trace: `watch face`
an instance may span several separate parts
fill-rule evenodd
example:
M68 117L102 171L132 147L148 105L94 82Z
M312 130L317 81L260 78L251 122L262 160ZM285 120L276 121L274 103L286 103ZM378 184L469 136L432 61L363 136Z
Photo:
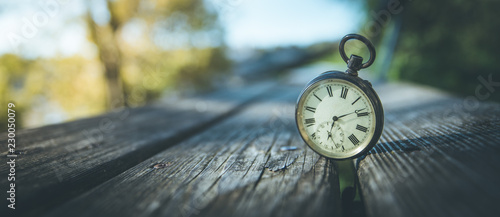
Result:
M365 92L357 86L347 80L332 78L328 78L315 83L307 88L303 93L299 100L297 107L297 124L301 135L309 146L318 153L331 158L339 159L343 159L355 156L367 148L375 134L376 123L377 119L372 102Z

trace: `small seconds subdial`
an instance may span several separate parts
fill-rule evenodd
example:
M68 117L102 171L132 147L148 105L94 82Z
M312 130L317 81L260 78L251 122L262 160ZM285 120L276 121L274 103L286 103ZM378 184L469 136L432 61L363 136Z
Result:
M344 134L342 128L338 125L334 126L332 121L328 121L330 122L324 122L318 126L315 133L313 133L314 135L313 141L314 139L318 144L322 146L326 149L332 149L330 150L341 148L344 138Z
M299 103L297 108L298 118L297 122L299 130L303 137L314 150L328 156L339 157L354 155L369 144L373 136L375 130L376 120L373 107L370 100L360 88L350 82L338 79L327 79L317 83L307 91L303 93L304 96Z
M340 125L338 125L331 128L331 133L333 142L336 148L341 148L344 140L344 133Z

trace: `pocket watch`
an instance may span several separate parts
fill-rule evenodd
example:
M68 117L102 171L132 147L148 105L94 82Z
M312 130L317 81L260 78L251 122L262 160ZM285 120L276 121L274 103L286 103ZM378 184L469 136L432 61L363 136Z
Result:
M350 34L343 37L339 45L340 55L347 64L348 69L344 72L340 71L328 71L321 74L309 82L301 93L297 101L295 117L297 127L302 138L309 147L322 156L338 160L358 157L368 152L378 141L383 130L384 120L384 113L380 99L372 87L371 83L358 77L358 70L369 67L374 62L376 55L374 47L368 39L358 34ZM363 58L354 54L347 58L344 47L346 42L354 38L364 43L369 50L370 54L369 60L363 63Z

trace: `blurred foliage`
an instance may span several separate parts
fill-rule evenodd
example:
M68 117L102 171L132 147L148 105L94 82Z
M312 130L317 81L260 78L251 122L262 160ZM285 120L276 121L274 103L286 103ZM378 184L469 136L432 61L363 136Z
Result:
M500 58L500 42L497 38L500 34L500 22L497 11L500 6L500 1L484 1L448 0L437 1L427 0L411 1L405 0L401 1L403 9L401 13L391 15L391 21L401 19L400 33L391 68L389 72L389 78L395 80L399 79L412 81L437 87L466 96L474 96L476 87L482 83L477 79L479 75L486 79L491 75L493 81L500 82L500 69L497 62ZM369 11L378 12L387 8L389 3L396 0L386 1L378 1L370 0L368 5ZM500 96L499 92L491 94L490 100L500 101Z
M202 0L128 0L110 1L85 1L88 13L79 19L86 24L88 40L95 45L97 56L89 58L80 56L28 59L12 54L7 54L0 57L0 86L1 104L4 105L13 100L16 104L18 128L24 124L29 126L74 119L101 113L113 107L114 101L120 100L120 105L137 106L159 98L165 91L202 91L212 88L213 78L216 78L229 67L230 62L226 59L221 27L218 23L217 12ZM6 129L6 115L1 115L0 120L0 130ZM107 10L93 10L93 4L103 4Z
M10 102L15 103L16 117L16 126L19 127L25 124L29 125L39 121L46 121L50 122L49 118L58 122L65 119L101 113L105 108L105 103L104 80L99 68L99 64L95 61L85 59L81 57L75 57L60 59L47 59L27 60L15 55L8 54L0 57L0 82L2 82L0 89L0 93L3 96L1 104L5 105ZM1 128L6 129L6 115L0 116ZM6 106L1 109L6 112Z

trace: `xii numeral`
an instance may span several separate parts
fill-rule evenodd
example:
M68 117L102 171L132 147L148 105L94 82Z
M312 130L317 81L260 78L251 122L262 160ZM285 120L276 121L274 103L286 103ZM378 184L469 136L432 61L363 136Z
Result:
M310 118L305 120L306 127L310 127L314 125L315 123L315 119L314 118Z
M356 145L360 142L359 141L355 135L352 134L348 137L351 142L355 145Z
M345 87L342 87L341 93L340 97L344 99L346 99L347 94L349 89Z

